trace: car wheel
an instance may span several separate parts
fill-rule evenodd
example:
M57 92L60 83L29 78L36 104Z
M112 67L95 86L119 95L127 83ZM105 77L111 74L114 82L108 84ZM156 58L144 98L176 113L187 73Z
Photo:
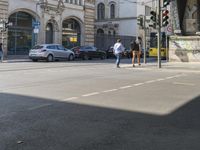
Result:
M71 53L68 58L69 62L70 61L74 60L74 57Z
M83 60L88 60L89 58L87 54L86 53L83 57Z
M32 59L33 62L37 62L39 60L35 59Z
M51 55L48 55L47 60L49 62L53 62L54 60L54 59L53 55L49 54Z

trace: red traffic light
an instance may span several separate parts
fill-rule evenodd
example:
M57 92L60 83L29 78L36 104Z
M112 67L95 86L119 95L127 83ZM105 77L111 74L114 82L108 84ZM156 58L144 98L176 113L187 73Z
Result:
M162 13L163 16L167 16L169 13L169 11L167 10L163 10Z
M169 15L168 17L169 11L167 10L163 10L162 13L162 26L167 26L169 23L168 18L169 20Z

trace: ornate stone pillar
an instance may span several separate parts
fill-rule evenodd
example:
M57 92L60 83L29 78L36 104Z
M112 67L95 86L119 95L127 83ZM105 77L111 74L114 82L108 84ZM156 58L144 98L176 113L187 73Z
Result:
M188 0L186 5L184 17L183 24L183 28L186 34L189 35L194 35L198 30L198 8L197 4L198 0Z
M173 0L175 1L171 1L171 5L169 6L171 6L170 10L171 8L171 12L170 16L173 16L173 20L172 18L171 22L172 20L173 32L180 31L181 33L181 29L180 26L181 28L180 21L179 12L178 8L178 4L177 0Z
M197 11L197 20L198 28L197 26L198 30L199 33L200 29L200 0L198 0L197 3L197 8L198 6Z
M85 0L85 13L84 11L85 15L84 13L85 29L85 45L94 45L94 28L95 12L95 0Z
M0 3L0 17L1 21L6 21L7 23L8 19L8 0L1 0ZM6 56L7 54L7 31L2 31L0 33L1 34L0 37L0 42L3 43L3 48ZM2 28L0 29L2 30Z

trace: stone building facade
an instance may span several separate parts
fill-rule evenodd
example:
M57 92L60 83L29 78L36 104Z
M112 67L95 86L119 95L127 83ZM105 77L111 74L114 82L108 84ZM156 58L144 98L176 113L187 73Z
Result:
M120 2L119 0L96 0L96 5L95 3L96 11L96 16L95 29L95 33L103 33L107 35L114 35L133 36L131 37L137 36L137 5L128 1L124 1Z
M199 38L200 32L200 0L175 0L171 2L171 16L173 16L171 20L172 21L173 29L173 34L170 38L169 45L169 60L171 61L186 62L200 62L200 36Z
M94 16L95 18L94 9L94 0L31 0L18 0L16 3L16 0L0 0L0 7L3 6L5 7L6 17L7 22L12 22L12 26L9 26L6 32L4 32L6 38L4 39L6 54L11 55L16 55L27 54L30 48L37 44L48 43L58 43L63 44L66 48L71 48L75 46L86 45L94 45ZM3 5L1 1L4 1Z
M0 27L1 33L0 38L0 42L3 43L3 49L7 49L7 43L6 45L7 41L7 32L3 31L3 30L2 28L4 23L6 23L3 21L8 20L8 0L0 0L0 17L1 29Z

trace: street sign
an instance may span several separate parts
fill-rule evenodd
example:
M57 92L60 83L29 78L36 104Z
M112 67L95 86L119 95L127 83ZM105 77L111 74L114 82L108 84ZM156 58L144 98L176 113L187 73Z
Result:
M32 25L33 27L40 26L40 22L38 21L36 21L32 23Z
M34 33L37 33L35 34L39 33L39 28L34 28Z

